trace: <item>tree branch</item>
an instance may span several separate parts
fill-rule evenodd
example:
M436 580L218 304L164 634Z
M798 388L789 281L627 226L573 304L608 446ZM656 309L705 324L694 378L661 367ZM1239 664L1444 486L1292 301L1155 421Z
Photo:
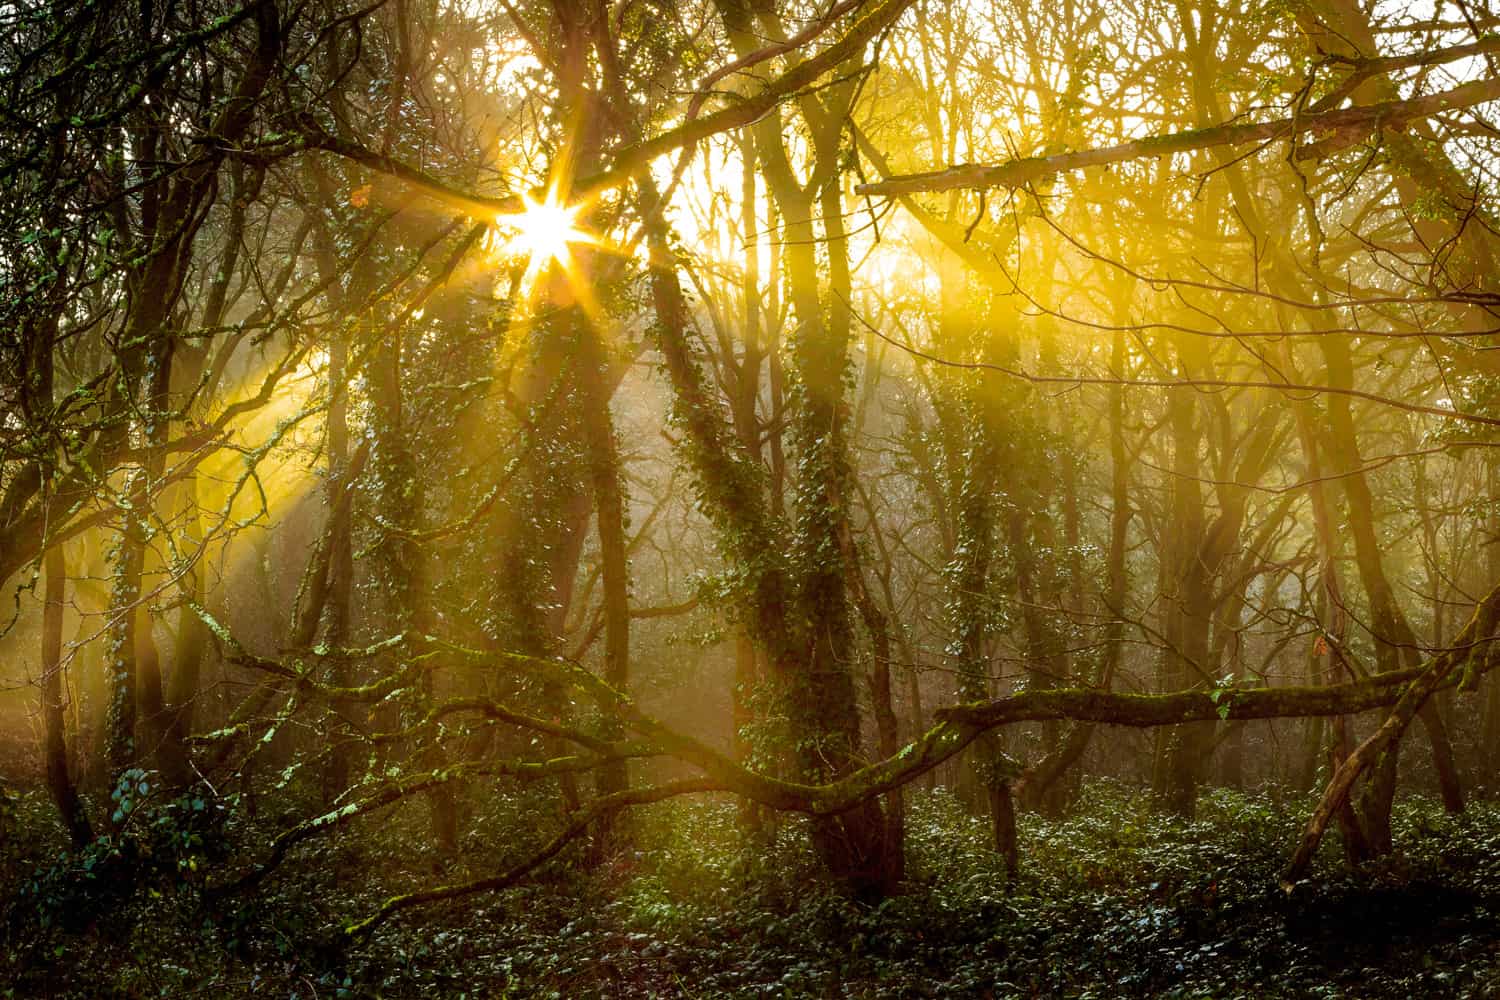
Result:
M893 177L889 179L856 186L857 194L890 195L998 187L1019 188L1069 171L1245 143L1270 141L1307 133L1331 133L1345 138L1385 129L1397 129L1411 121L1500 99L1500 79L1486 79L1463 84L1450 90L1413 99L1387 102L1249 124L1228 124L1149 137L1122 144L1048 156L1019 159L1000 164L968 164L935 171Z
M861 52L872 39L895 22L914 0L883 0L857 20L842 37L812 57L767 83L760 91L728 107L699 118L693 118L661 134L618 151L608 169L575 182L569 199L581 200L624 185L657 158L723 132L755 123L786 99L814 84L820 77ZM305 123L300 140L305 148L325 150L402 181L436 200L472 216L514 215L525 209L520 195L489 196L468 192L394 158L330 134L315 123Z

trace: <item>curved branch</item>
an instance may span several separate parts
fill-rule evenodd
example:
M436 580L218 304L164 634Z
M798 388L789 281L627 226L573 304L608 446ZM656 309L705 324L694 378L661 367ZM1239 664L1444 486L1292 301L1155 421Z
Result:
M270 855L247 873L223 885L208 887L205 892L212 897L221 897L253 886L261 882L280 864L292 847L313 836L331 831L358 818L399 802L415 794L459 780L474 777L514 777L531 780L563 773L585 771L599 765L603 758L562 757L546 761L494 761L481 765L459 765L405 780L395 781L359 800L310 818L284 831L273 840Z
M542 848L514 866L493 876L437 888L399 895L390 898L368 917L344 928L344 935L351 940L361 940L392 915L414 907L507 888L519 882L559 853L570 843L589 830L600 816L631 806L650 803L681 795L726 790L711 779L687 779L650 787L631 789L595 799L588 807L578 812L568 826Z

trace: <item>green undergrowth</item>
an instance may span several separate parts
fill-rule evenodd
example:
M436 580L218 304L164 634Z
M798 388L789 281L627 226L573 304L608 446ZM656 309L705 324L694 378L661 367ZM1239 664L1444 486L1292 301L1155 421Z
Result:
M912 794L908 810L908 881L904 893L874 904L851 899L822 879L798 819L747 840L732 801L688 798L641 810L630 819L633 848L587 867L565 855L526 886L400 914L355 948L340 942L339 928L369 913L392 893L483 876L543 842L553 827L554 805L542 794L496 796L473 815L461 857L445 860L431 853L422 803L302 847L253 893L212 900L203 885L250 863L274 822L241 818L231 803L157 803L134 846L62 858L36 795L13 797L4 820L12 833L32 824L31 855L12 838L0 859L9 894L0 946L0 996L571 997L1500 997L1500 804L1478 801L1460 818L1419 797L1398 805L1398 854L1359 873L1346 870L1330 842L1309 879L1288 896L1276 883L1310 803L1221 790L1204 794L1195 822L1159 815L1135 789L1094 781L1065 818L1022 817L1023 874L1011 882L988 845L988 827L945 791Z

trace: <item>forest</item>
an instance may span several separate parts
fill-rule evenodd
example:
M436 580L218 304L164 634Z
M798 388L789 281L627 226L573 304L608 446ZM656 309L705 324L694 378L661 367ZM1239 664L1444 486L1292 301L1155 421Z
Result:
M1500 13L1471 0L0 0L0 997L1500 997L1500 353Z

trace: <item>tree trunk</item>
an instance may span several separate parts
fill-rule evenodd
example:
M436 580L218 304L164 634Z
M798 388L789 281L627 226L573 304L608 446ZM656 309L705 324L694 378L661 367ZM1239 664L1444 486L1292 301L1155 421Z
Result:
M167 689L166 721L164 727L164 742L174 747L182 765L178 787L185 787L194 776L189 765L188 742L193 726L203 667L209 641L207 626L192 607L184 606L179 614L172 658L172 670ZM198 511L197 476L190 474L180 485L179 516L195 527L199 526ZM186 597L199 606L204 606L206 601L204 570L200 565L188 570L183 582ZM202 543L201 534L190 542Z
M65 556L59 543L47 548L44 558L45 588L42 630L43 707L45 738L44 754L47 785L75 849L81 849L93 839L92 830L84 807L69 773L69 760L65 735L65 667L62 655L62 634L66 580Z
M145 616L140 613L141 585L145 546L145 528L134 511L122 511L124 522L116 543L107 635L107 662L110 701L107 714L106 755L112 779L135 765L137 760L137 694L138 632ZM141 473L137 472L130 480L129 492L136 495Z
M427 620L427 578L426 551L409 536L418 526L424 505L415 460L405 423L402 377L402 323L392 322L386 354L374 359L369 370L373 436L372 466L378 487L376 503L382 529L373 550L385 584L384 603L390 628L397 633L425 634L430 630ZM457 807L452 784L442 784L427 792L435 847L449 854L457 847ZM444 765L443 749L434 734L430 742L417 750L417 760L426 768L437 769ZM418 719L432 699L433 672L430 666L421 672L419 682L419 703L411 718Z
M1198 482L1199 424L1195 417L1195 401L1192 393L1169 393L1168 413L1173 445L1173 470L1171 480L1170 535L1164 544L1162 560L1163 620L1161 628L1166 645L1161 655L1161 678L1165 690L1182 690L1202 685L1209 652L1209 621L1206 604L1211 582L1201 557L1205 539L1203 501ZM1197 722L1171 727L1158 733L1154 782L1156 792L1168 810L1190 818L1194 813L1197 791L1211 752L1214 723ZM1178 351L1185 369L1188 363Z
M152 620L143 607L137 640L138 656L138 695L145 733L154 744L154 756L163 779L169 787L180 789L189 786L193 776L188 764L186 741L178 738L182 731L173 726L173 715L166 699L160 652L152 634ZM145 473L146 496L151 510L171 507L171 492L160 485L165 465L164 446L170 435L171 385L176 352L174 339L163 335L153 353L150 369L146 427L147 453ZM158 567L165 556L147 550L144 558ZM158 515L154 520L170 525L169 517Z
M353 471L350 460L347 423L348 391L344 389L336 389L328 411L328 482L326 490L330 521L328 539L330 546L327 591L321 613L323 642L334 649L348 642L354 573L352 534ZM325 801L333 802L348 788L352 779L353 751L351 743L341 734L335 734L335 740L329 748L329 763L322 782ZM348 386L348 351L346 339L340 335L331 346L329 354L329 376L331 386ZM335 665L331 680L337 687L349 686L353 680L349 663L341 658ZM357 704L335 701L331 710L343 720L349 720L358 708Z
M850 574L849 587L872 643L872 657L868 682L872 711L876 725L878 750L881 758L890 759L900 750L898 719L893 704L891 667L892 645L889 619L874 600L866 585L852 538L846 536L845 558ZM878 877L882 885L894 887L905 879L904 822L904 795L900 787L884 795L884 841L881 858L884 867Z
M1415 666L1421 661L1418 640L1394 595L1385 572L1380 543L1375 531L1376 517L1374 502L1365 474L1348 396L1333 394L1328 397L1327 448L1341 479L1349 508L1350 532L1354 541L1356 562L1370 605L1371 624L1379 669L1394 669L1400 665ZM1419 715L1430 741L1445 808L1454 814L1464 809L1461 786L1447 733L1435 702L1423 702ZM1327 364L1329 384L1337 388L1350 388L1353 381L1352 362L1347 342L1339 337L1318 338ZM1368 800L1371 811L1390 798L1383 789ZM1391 793L1394 789L1394 752L1381 774L1390 771ZM1376 818L1377 825L1388 830L1390 817ZM1382 838L1372 837L1372 844L1378 851Z
M1487 495L1490 499L1490 509L1485 547L1485 565L1489 581L1500 580L1500 462L1487 449L1486 462ZM1486 686L1487 694L1483 713L1480 754L1489 774L1496 777L1496 762L1500 760L1500 672L1490 677ZM1500 792L1500 787L1491 786L1490 791L1492 797Z
M579 309L572 316L577 334L580 397L589 477L592 489L601 557L605 630L604 679L616 691L628 693L630 659L629 586L625 530L625 501L617 441L608 402L614 382L605 370L609 363L596 330ZM601 796L623 792L630 786L626 761L618 760L603 764L596 777L596 792ZM610 851L619 846L621 814L602 816L597 832L596 851ZM624 736L623 728L613 713L605 712L603 738L616 742Z
M988 789L995 849L1005 861L1008 879L1014 879L1019 875L1020 867L1019 847L1014 806L1010 782L1006 780L999 780Z

